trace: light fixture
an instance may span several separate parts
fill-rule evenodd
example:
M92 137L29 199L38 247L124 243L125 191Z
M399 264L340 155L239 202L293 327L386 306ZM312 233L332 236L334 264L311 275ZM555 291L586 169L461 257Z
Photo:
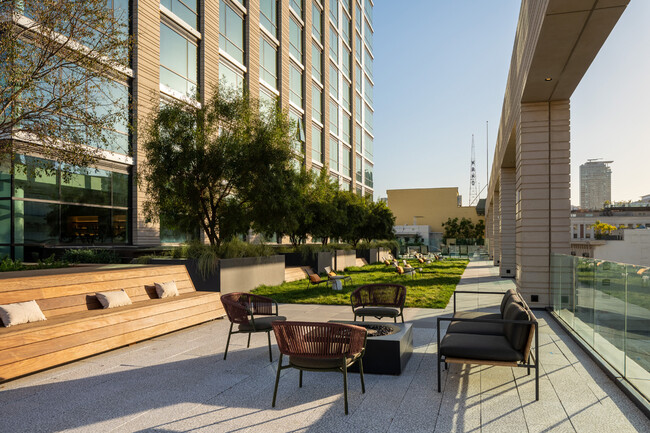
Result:
M546 76L545 81L550 82L548 81L552 81L552 78L551 77L547 77Z

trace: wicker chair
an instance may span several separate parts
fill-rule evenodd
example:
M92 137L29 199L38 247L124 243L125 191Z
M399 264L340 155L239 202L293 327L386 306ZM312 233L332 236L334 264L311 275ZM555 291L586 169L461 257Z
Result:
M370 316L379 319L386 317L390 317L394 318L394 322L397 323L397 317L401 316L403 324L404 322L403 311L406 293L406 287L399 284L371 284L361 286L354 291L350 296L351 303L354 314L354 321L360 315L365 322L365 316Z
M221 296L221 300L230 323L230 327L226 347L224 354L224 360L226 359L230 340L232 334L241 333L248 333L248 339L247 348L250 347L251 333L266 332L267 334L269 349L269 358L272 363L271 341L270 334L272 328L271 324L275 321L283 321L287 318L278 315L278 304L272 299L267 297L245 293L236 292L227 294ZM234 323L238 325L238 331L233 331Z
M272 407L275 407L277 393L281 370L288 368L295 368L299 370L299 387L302 387L303 371L337 371L343 374L345 413L348 414L347 377L347 369L355 363L359 363L362 392L365 393L365 388L362 358L365 352L366 339L367 333L366 329L358 326L334 323L292 322L273 322L273 328L280 353L272 403ZM282 365L283 355L289 356L289 365Z

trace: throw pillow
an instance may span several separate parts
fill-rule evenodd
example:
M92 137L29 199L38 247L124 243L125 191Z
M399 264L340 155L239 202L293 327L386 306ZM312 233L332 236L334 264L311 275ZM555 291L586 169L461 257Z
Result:
M96 296L104 309L110 308L114 308L118 307L133 304L127 294L123 288L122 290L103 292L97 292Z
M47 320L35 300L30 301L10 304L0 305L0 317L5 327L8 327L21 324Z
M158 297L161 298L179 296L178 289L174 281L170 281L163 283L154 283Z

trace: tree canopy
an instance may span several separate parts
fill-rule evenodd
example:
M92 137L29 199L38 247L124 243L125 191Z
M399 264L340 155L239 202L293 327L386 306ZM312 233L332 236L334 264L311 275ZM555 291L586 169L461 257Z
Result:
M446 239L456 239L456 241L461 243L474 242L479 242L484 238L485 226L484 221L479 219L475 225L471 219L463 218L461 219L457 218L450 218L445 222L441 223L444 229L443 238Z

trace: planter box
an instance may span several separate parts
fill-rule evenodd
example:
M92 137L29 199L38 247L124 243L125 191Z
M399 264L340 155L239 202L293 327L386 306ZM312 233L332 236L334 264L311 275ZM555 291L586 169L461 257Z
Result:
M330 252L321 252L317 254L316 272L320 274L324 272L325 267L329 266L330 267L335 267L334 255Z
M285 271L285 259L283 255L276 255L267 257L255 257L228 259L222 259L219 266L220 276L220 290L222 294L234 292L249 292L260 285L278 285L284 283Z
M335 253L335 263L334 270L339 271L343 271L345 268L357 265L356 264L356 250L337 250Z
M238 292L249 292L260 285L277 285L282 284L284 280L285 260L283 255L277 255L266 257L254 257L227 259L220 259L215 274L204 280L197 268L197 259L152 259L151 264L185 265L197 291L209 291L225 293Z
M317 259L316 255L312 255L305 258L301 253L294 252L292 253L279 253L285 257L285 266L289 267L290 266L309 266L313 268L317 268Z

